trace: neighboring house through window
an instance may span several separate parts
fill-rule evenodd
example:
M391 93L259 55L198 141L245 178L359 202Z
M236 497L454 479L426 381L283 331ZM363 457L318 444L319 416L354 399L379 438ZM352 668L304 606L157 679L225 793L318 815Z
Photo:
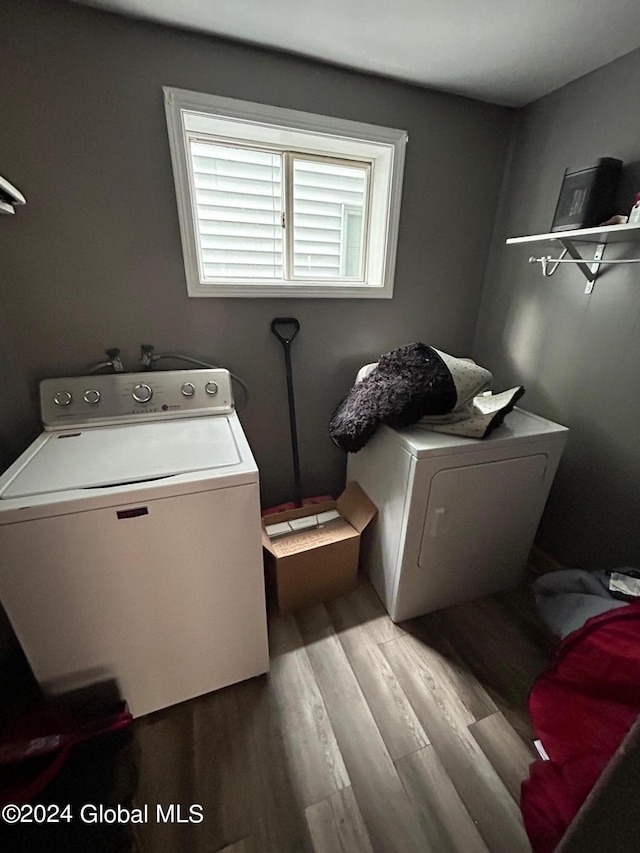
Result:
M406 132L397 130L164 87L165 101L188 288L191 296L291 296L392 297Z

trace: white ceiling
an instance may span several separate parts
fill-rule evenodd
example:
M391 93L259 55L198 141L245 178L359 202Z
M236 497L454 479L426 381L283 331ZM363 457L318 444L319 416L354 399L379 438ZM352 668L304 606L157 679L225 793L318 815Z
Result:
M105 0L76 0L121 13L279 49L341 65L503 105L522 106L640 46L640 2L636 0L315 0Z

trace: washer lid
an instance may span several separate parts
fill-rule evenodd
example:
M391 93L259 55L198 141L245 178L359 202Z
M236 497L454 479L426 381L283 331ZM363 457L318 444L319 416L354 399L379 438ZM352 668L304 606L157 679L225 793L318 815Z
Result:
M1 498L18 498L72 490L121 485L211 469L224 469L238 464L242 461L229 419L223 415L179 420L61 431L48 434L46 439L4 490Z

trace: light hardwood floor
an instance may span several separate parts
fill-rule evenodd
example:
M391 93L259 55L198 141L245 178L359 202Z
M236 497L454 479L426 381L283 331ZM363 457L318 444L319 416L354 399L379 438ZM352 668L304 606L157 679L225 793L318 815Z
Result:
M135 726L140 778L135 805L181 803L183 817L193 803L203 806L204 822L160 824L153 819L136 829L136 846L140 853L373 853L524 853L530 851L518 808L519 787L534 757L525 701L534 678L547 666L554 642L541 623L526 589L443 610L397 626L391 622L370 584L363 579L351 594L289 616L270 616L271 671L269 675L247 681L139 720Z

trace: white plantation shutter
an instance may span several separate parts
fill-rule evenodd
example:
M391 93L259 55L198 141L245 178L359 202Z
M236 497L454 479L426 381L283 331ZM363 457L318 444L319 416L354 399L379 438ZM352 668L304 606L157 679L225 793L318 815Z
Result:
M358 279L363 277L363 243L361 235L366 205L367 180L369 168L368 164L347 165L330 162L323 163L318 159L299 159L293 159L293 272L295 277L336 278L352 277Z
M229 278L256 279L283 279L282 191L282 156L277 153L190 139L190 151L197 218L200 267L205 279Z
M283 188L284 168L283 153L222 144L199 137L190 137L189 146L196 215L199 264L203 280L250 279L288 280L299 278L333 279L342 278L362 279L363 266L363 230L369 164L345 165L328 159L292 157L290 198L293 209L293 235L288 249L292 260L286 273L284 259L286 235L282 226L285 193Z

